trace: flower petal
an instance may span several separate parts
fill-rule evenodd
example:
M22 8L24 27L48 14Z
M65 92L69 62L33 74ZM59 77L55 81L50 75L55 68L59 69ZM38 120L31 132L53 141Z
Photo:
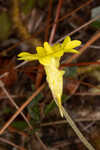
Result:
M63 56L64 53L62 49L60 44L58 43L59 44L55 44L52 46L53 52L52 56L56 57L57 58L61 58L59 57Z
M36 50L39 57L43 57L42 56L44 57L46 54L43 47L37 47Z
M49 42L44 42L44 48L47 54L54 52L53 51L51 46L49 46L51 45L47 43Z
M74 41L71 41L68 43L67 44L64 48L65 49L72 49L81 45L81 41L77 40L72 40Z
M31 54L27 52L20 52L22 53L18 54L18 58L19 56L18 60L25 60L30 61L38 59L37 54Z
M64 47L71 41L71 39L68 35L64 40L62 44L63 48Z
M75 53L79 54L79 51L78 51L74 49L65 49L64 52L69 53Z

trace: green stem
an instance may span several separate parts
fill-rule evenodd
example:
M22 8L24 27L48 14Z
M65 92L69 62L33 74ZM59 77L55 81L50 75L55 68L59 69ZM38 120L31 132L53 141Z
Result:
M70 116L63 106L62 107L63 116L64 116L66 120L72 128L81 141L85 146L85 148L86 146L88 150L95 150L95 149L88 141L80 131L73 120L72 120ZM56 100L54 99L57 105L58 105Z

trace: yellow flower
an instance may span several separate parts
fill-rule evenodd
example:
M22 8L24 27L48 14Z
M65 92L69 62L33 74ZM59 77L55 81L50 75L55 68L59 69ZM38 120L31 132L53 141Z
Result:
M39 60L40 63L44 65L48 65L50 63L50 59L53 57L56 58L60 58L65 52L72 53L78 53L78 51L73 48L77 47L81 45L81 42L77 40L73 40L72 42L69 36L67 36L62 44L55 44L52 46L49 45L48 42L44 42L44 47L37 47L36 49L37 53L35 54L31 54L27 52L22 52L17 56L21 58L17 58L20 60L25 60L30 61L35 60Z
M63 77L64 71L59 70L59 62L61 57L65 52L72 53L79 53L78 51L73 48L80 46L81 42L77 40L73 40L72 42L69 36L67 36L61 45L60 43L52 45L51 47L48 43L49 42L44 42L44 47L37 47L36 49L37 53L35 54L31 54L27 52L23 52L18 55L19 58L17 59L21 60L25 60L30 61L35 60L39 60L39 61L44 67L46 74L48 83L53 95L53 96L57 102L57 104L59 108L61 116L63 117L63 115L61 107L62 107L61 103L61 99L63 88Z

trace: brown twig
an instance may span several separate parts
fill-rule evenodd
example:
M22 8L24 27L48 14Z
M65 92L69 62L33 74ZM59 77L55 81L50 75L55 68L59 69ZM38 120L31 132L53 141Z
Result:
M91 88L95 88L99 90L100 90L100 87L94 86L93 84L85 82L80 80L69 78L65 79L68 80L66 79L70 80L75 81L80 83L81 84L85 85Z
M44 86L45 88L46 83L43 84L39 87L41 88L39 88L32 94L33 95L28 98L28 99L17 111L5 124L0 131L0 134L2 134L7 128L14 120L23 110L35 97L36 96L38 95L41 90L43 90Z
M48 41L49 28L50 20L52 8L52 0L49 0L48 11L48 15L46 21L46 27L47 25L45 33L45 39L44 37L45 41Z
M0 141L10 145L16 148L16 149L23 150L27 150L23 147L19 146L8 140L4 138L0 137Z
M35 86L37 89L40 85L41 84L42 78L44 74L44 69L42 65L41 64L38 66L36 78Z
M64 40L66 36L70 36L79 31L93 22L100 18L100 14L99 16L97 16L94 18L90 20L76 29L64 36L55 42L56 43L58 43ZM89 44L89 46L90 46L90 45Z
M56 31L57 23L60 13L61 8L63 1L64 0L59 0L57 8L55 20L52 28L49 40L50 45L51 44L54 38L55 33Z
M77 122L84 122L93 121L91 122L95 121L99 121L100 119L100 111L95 111L94 113L94 110L91 114L91 112L87 114L89 115L85 114L87 115L83 117L84 116L77 117L79 118L74 118L74 121ZM59 125L67 123L69 123L65 120L60 120L58 121L49 122L45 123L41 123L40 126L43 127L54 125ZM81 114L84 114L84 111L87 112L89 112L89 110L85 110L87 109L83 110L81 110Z
M87 6L92 2L93 2L93 0L89 0L87 1L77 8L70 12L65 15L59 19L58 18L58 22L60 22L64 20L64 19L69 17L70 16L71 16L81 9Z
M89 5L90 2L93 2L90 0L89 3L86 2L86 3L82 4L83 5L73 10L72 12L69 13L69 15L68 15L68 12L67 15L63 16L64 18L62 19L62 17L60 19L58 19L58 23L59 21L63 21L63 19L67 18L67 17L71 16L73 13L75 13L80 10L81 8L84 8L85 6ZM13 46L10 47L10 48L4 49L4 51L9 51L15 48L15 47L21 44L21 42L23 42L24 40L21 41L13 45ZM40 34L43 31L43 29L40 32L38 32L37 33L31 36L31 38L34 38L36 35ZM96 17L95 18L91 20L91 23L93 22L99 18L100 18L100 16ZM52 23L49 26L48 28L50 28L54 24ZM67 15L68 15L68 16ZM77 31L76 31L77 32ZM64 39L64 38L63 38ZM62 40L61 41L62 41Z
M21 136L28 137L28 134L23 131L17 129L11 126L9 126L8 129L10 132L19 134Z
M88 92L78 92L73 95L86 96L100 96L100 92L92 92L94 93Z
M8 91L6 89L3 82L0 80L0 87L1 87L3 91L6 95L10 101L17 110L19 109L19 106L15 103L13 99L10 95ZM27 123L30 129L32 129L32 127L30 123L22 111L21 114L24 119Z
M44 150L48 150L47 146L44 144L38 135L37 131L35 134L35 135L40 144Z

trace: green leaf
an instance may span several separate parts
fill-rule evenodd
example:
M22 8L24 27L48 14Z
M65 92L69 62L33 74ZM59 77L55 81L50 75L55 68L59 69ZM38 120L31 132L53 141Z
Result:
M52 102L46 106L45 111L44 109L45 115L46 115L53 110L56 106L55 102L52 100Z
M11 112L11 111L10 107L5 107L5 109L3 109L3 113L7 114Z
M45 111L44 109L45 115L48 115L49 112L53 111L53 109L57 107L57 106L54 100L52 100L52 102L46 106ZM70 97L71 96L67 96L63 94L62 99L62 103L69 99Z
M100 21L96 21L92 23L91 26L97 29L100 29Z
M24 121L14 121L11 125L11 126L20 130L23 130L28 127L27 123Z
M8 38L11 32L11 22L7 13L5 12L1 12L0 15L0 40L4 40Z
M40 93L35 97L36 98L32 100L32 101L28 106L28 111L32 119L37 122L38 121L40 121L40 117L39 106L39 102L42 98L44 96Z

